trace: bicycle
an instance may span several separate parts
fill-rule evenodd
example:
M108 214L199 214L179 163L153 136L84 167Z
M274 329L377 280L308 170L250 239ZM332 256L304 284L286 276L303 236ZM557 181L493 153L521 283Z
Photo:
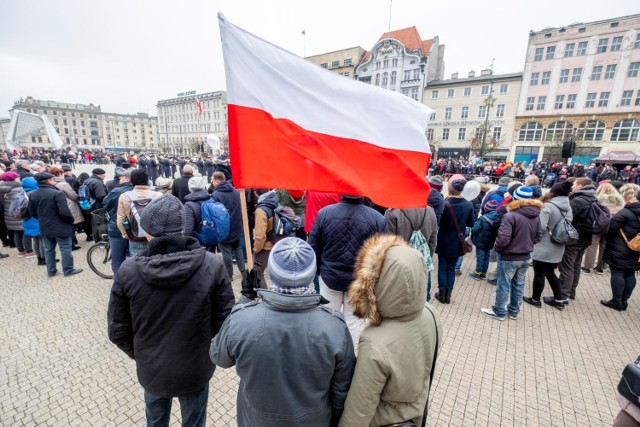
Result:
M90 268L94 273L103 278L108 279L113 279L113 272L111 266L111 256L109 239L106 233L108 218L108 214L105 209L97 209L91 213L92 217L93 233L95 244L91 246L87 252L87 261Z

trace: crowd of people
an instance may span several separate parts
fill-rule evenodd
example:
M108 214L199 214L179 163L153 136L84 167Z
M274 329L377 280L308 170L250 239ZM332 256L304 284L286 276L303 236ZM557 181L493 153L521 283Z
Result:
M475 256L475 268L469 277L496 286L496 303L480 312L496 320L517 319L523 302L539 308L545 305L564 311L576 297L581 275L610 271L612 298L600 302L607 308L625 312L635 285L640 255L632 240L640 234L640 186L610 175L606 165L592 180L578 163L544 195L538 170L564 170L563 164L502 165L495 190L490 190L493 164L450 170L447 161L427 179L432 190L424 207L401 209L377 206L365 197L283 189L246 189L244 199L235 187L226 155L217 159L177 159L176 170L151 156L115 157L115 178L108 181L105 170L99 167L75 177L71 164L50 165L41 160L13 158L5 154L0 158L1 237L5 246L15 246L20 257L37 258L50 277L57 275L57 245L64 277L82 272L74 267L72 251L78 247L76 233L85 232L88 241L106 236L111 244L114 279L108 309L108 336L135 364L143 390L148 425L168 425L173 397L179 397L184 425L205 425L209 382L216 367L235 367L240 379L237 407L238 426L322 425L361 426L412 422L418 425L424 418L443 326L432 304L431 271L437 270L435 299L441 304L451 304L464 257ZM235 264L242 281L242 292L237 302L231 287ZM93 230L92 214L102 212L107 221L106 230ZM525 296L525 275L533 267L532 296ZM242 212L246 202L249 235L246 240ZM547 281L553 296L542 296ZM252 271L244 262L253 259Z

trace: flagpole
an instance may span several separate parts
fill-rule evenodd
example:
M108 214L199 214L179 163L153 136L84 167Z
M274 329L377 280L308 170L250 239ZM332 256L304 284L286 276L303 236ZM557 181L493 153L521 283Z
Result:
M251 271L253 269L254 265L251 242L250 239L248 217L245 189L239 189L241 208L243 224L244 236L246 250L247 260L247 271Z
M392 0L390 0L390 5L389 16L388 27L388 31L390 31L391 20L392 8Z
M303 58L306 58L306 29L307 28L303 29L301 33L302 33L303 37Z

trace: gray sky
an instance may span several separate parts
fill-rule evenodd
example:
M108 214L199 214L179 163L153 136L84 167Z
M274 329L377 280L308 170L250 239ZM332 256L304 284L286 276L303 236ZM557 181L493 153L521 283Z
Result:
M101 105L103 111L125 113L145 112L156 115L155 102L188 90L203 92L225 89L224 71L216 12L222 11L229 21L302 57L305 44L301 31L306 30L306 56L357 46L369 49L388 28L390 0L325 0L312 2L305 0L154 0L0 0L0 117L6 117L15 100L30 95L37 99ZM438 36L445 46L445 77L456 71L463 73L488 67L493 57L495 73L517 72L522 70L529 31L640 13L640 4L635 0L539 0L531 2L460 0L456 2L429 2L417 0L393 0L391 30L415 25L423 39Z

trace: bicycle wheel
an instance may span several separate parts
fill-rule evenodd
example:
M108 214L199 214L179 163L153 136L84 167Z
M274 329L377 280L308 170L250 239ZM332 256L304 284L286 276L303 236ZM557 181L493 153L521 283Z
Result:
M111 261L110 246L108 242L103 241L95 244L90 247L87 253L87 262L92 271L99 276L106 279L113 279L113 274L111 266Z

